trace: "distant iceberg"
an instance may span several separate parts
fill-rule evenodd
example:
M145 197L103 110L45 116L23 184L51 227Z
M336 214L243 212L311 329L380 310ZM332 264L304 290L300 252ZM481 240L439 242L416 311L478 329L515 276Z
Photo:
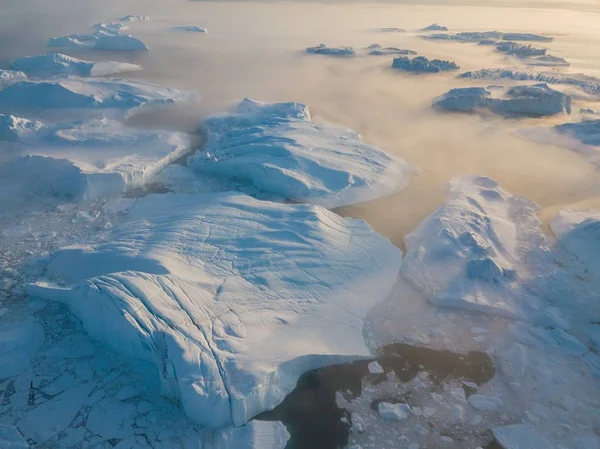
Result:
M383 47L378 44L373 44L366 48L368 49L370 55L380 56L393 55L415 55L418 53L415 51L402 49L395 47Z
M145 15L128 15L121 18L120 17L120 21L125 22L131 22L150 21L152 17Z
M246 99L238 105L237 113L209 118L202 124L202 130L206 137L206 145L197 153L188 159L188 165L200 173L208 173L245 180L264 191L277 194L297 202L306 202L330 208L372 200L402 190L415 170L401 159L387 154L380 149L362 142L358 134L346 128L318 124L311 121L308 108L300 103L261 103Z
M206 33L207 31L206 29L198 26L192 25L190 26L176 26L171 28L172 31L190 32L199 33Z
M52 53L37 56L25 57L20 58L14 61L12 65L12 69L20 71L31 77L36 77L40 78L58 76L102 76L121 72L141 70L140 66L132 64L112 61L100 62L86 61L75 58L59 53Z
M422 56L419 56L414 58L403 57L395 58L392 64L392 68L404 71L416 73L438 73L444 71L460 70L459 66L453 62L436 59L430 60Z
M464 42L478 42L482 40L497 39L502 39L503 33L495 31L489 31L485 32L464 32L453 34L434 34L421 36L426 39L437 40L442 40Z
M28 79L26 74L22 72L10 70L4 70L0 69L0 89L7 87L11 85Z
M494 89L493 92L484 88L456 88L435 99L433 104L435 108L440 110L465 112L486 109L501 115L515 115L538 116L553 115L561 113L571 114L571 97L551 88L546 84L538 84L531 86L518 86L502 90Z
M308 47L306 50L307 53L314 54L334 56L340 56L342 57L353 56L356 54L354 48L345 46L336 48L334 47L328 47L324 44L321 44L315 47Z
M433 31L448 31L448 28L445 26L439 25L435 23L421 29L420 31L424 32Z
M507 54L513 55L521 58L525 58L533 56L540 56L545 55L547 50L544 48L540 48L534 47L530 45L525 45L519 44L515 42L502 42L497 45L496 49L501 52Z
M100 50L135 51L147 51L148 47L140 40L130 35L120 34L109 34L98 33L91 35L72 35L54 38L49 38L48 47L69 48L84 48Z
M385 32L404 32L407 30L400 28L392 27L389 27L385 28L381 28L380 31Z
M503 33L503 40L514 41L528 41L547 42L551 42L555 39L552 37L546 36L528 33Z

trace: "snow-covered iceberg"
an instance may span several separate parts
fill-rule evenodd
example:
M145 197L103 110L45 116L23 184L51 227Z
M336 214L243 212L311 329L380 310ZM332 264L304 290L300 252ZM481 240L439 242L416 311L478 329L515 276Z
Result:
M510 42L502 42L497 44L496 48L498 51L503 53L516 56L521 58L525 58L533 56L540 56L545 55L547 50L543 48L534 47L530 45L525 45L514 42L508 41Z
M572 85L589 94L596 95L600 95L600 78L595 77L583 74L566 74L555 72L533 72L521 71L510 69L482 69L484 70L466 72L459 75L460 78L465 78L495 80L506 79L526 81L527 80L542 82L550 84L568 85Z
M405 32L406 30L401 28L393 27L384 27L386 28L381 28L380 31L385 32Z
M55 48L73 48L120 51L147 51L149 48L139 39L128 34L96 33L88 35L71 35L60 37L50 38L48 42L48 47Z
M392 63L392 68L407 72L420 73L438 73L444 71L457 70L461 68L456 64L454 62L436 59L430 60L422 56L418 56L413 58L404 57L395 58Z
M526 33L503 33L503 40L514 41L526 41L547 42L551 42L555 39L553 37L540 35L536 34Z
M355 50L351 47L346 46L338 47L328 47L324 44L321 44L315 47L307 47L306 52L310 54L315 54L333 56L339 56L344 57L353 56L356 54Z
M470 88L456 88L435 99L433 103L434 108L441 110L467 112L487 109L497 114L506 115L544 116L562 113L571 114L571 97L556 90L550 88L546 83L529 86L518 86L506 89L496 89L490 90L478 87Z
M285 204L260 201L244 195L229 192L203 195L149 195L138 200L121 223L97 242L61 249L48 267L50 278L64 285L39 283L30 287L30 294L66 302L91 336L126 356L155 364L165 395L179 400L190 419L211 427L242 425L259 413L277 405L294 388L301 373L326 365L369 356L363 335L363 321L370 310L387 296L395 284L402 261L401 251L361 220L345 219L318 206Z
M73 125L46 125L10 115L0 115L0 140L11 141L14 154L11 161L4 163L0 168L3 178L2 184L4 189L11 193L27 191L34 179L38 193L53 192L76 199L95 199L103 196L116 194L145 185L162 169L188 151L187 139L180 133L127 128L118 121L106 118L94 119ZM61 172L60 176L39 176L43 170ZM5 191L0 196L4 197Z
M452 180L446 202L428 217L411 233L405 237L406 253L403 266L403 275L416 287L424 292L431 303L438 306L459 308L535 322L550 324L555 321L546 311L546 305L540 298L529 293L523 286L521 280L528 277L530 270L526 261L526 250L544 245L544 239L536 213L537 206L526 199L509 194L494 181L486 177L470 176Z
M85 108L110 108L129 109L145 105L171 103L187 97L177 90L140 81L112 79L66 78L49 81L24 81L13 84L0 91L0 110L29 111L36 111L50 109Z
M438 33L427 35L421 36L426 39L446 41L469 42L478 42L483 40L496 39L502 39L503 33L495 31L489 31L485 32L462 32L454 34Z
M306 202L330 208L367 201L394 193L403 189L414 169L400 159L391 156L373 146L363 143L357 133L344 128L312 123L308 108L300 103L262 103L246 99L238 105L235 114L212 117L204 121L202 129L206 137L206 143L203 149L188 159L188 165L199 172L215 174L246 180L264 191L277 194L297 202Z
M13 62L11 69L25 73L28 77L38 77L40 78L58 76L101 76L113 74L121 72L141 70L141 66L132 64L112 61L98 62L82 60L59 53L53 53L36 56L19 58Z
M434 23L421 29L420 31L424 32L433 31L448 31L448 27L444 26Z
M27 75L22 72L15 71L11 70L0 70L0 89L2 89L18 82L27 80Z
M123 22L127 22L132 23L130 22L150 21L151 17L147 15L128 15L123 17L119 19Z
M205 33L207 32L206 28L201 27L194 25L189 25L187 26L176 26L171 28L172 31L188 32L199 33Z
M418 53L415 51L405 49L401 49L396 47L383 47L378 44L373 44L366 48L368 49L370 55L380 56L393 55L415 55Z

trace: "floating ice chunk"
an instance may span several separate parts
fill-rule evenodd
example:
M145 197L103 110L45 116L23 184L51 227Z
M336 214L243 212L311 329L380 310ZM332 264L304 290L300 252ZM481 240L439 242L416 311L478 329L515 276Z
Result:
M497 39L502 39L503 34L499 32L495 31L489 31L487 32L464 32L453 34L448 34L440 33L422 36L423 38L435 40L457 41L460 42L478 42L482 40Z
M187 26L176 26L171 28L172 31L190 32L199 33L206 33L207 31L206 29L195 25L191 25Z
M544 36L535 34L525 33L504 33L502 39L509 41L528 41L547 42L551 42L555 39L552 37Z
M429 31L448 31L448 28L445 26L443 26L435 23L421 29L420 31L426 32Z
M123 22L129 22L150 21L151 17L147 15L126 15L128 16L121 17L119 20Z
M565 67L570 66L569 62L563 58L550 55L546 55L542 56L534 57L527 58L523 60L526 64L537 66L561 66Z
M521 287L520 277L530 270L518 249L524 245L543 245L544 238L536 212L538 206L522 198L514 196L505 191L493 180L480 176L468 176L451 181L446 202L422 222L417 229L405 237L407 252L403 269L404 274L413 285L424 291L430 302L438 306L454 307L526 320L552 323L556 322L545 309L544 302ZM468 272L474 261L489 259L501 270L502 275L473 277Z
M484 79L491 80L507 79L524 81L527 80L542 82L553 84L572 85L577 87L589 94L596 95L600 95L600 78L595 77L582 74L566 74L554 72L530 72L507 69L484 69L479 71L466 72L459 75L460 78Z
M502 42L497 45L496 49L500 52L507 54L513 55L521 58L525 58L533 56L541 56L545 55L547 50L544 48L540 48L534 47L530 45L525 45L519 44L515 42Z
M344 219L317 206L262 202L242 194L224 193L203 195L149 195L138 200L120 225L112 229L102 241L87 246L67 248L59 252L48 268L53 275L72 284L68 289L42 285L31 286L31 294L64 300L91 336L126 356L155 363L164 394L180 401L189 418L208 426L242 425L260 412L274 407L294 388L301 373L323 366L369 356L363 336L363 320L374 306L384 300L394 286L401 263L401 251L369 228L362 220Z
M410 50L402 49L394 47L383 47L378 44L373 44L367 47L370 55L380 56L389 55L416 55L417 52Z
M334 56L340 56L344 57L353 56L356 54L354 49L352 47L344 46L336 48L337 47L327 47L325 44L321 44L315 47L308 47L306 50L307 53L314 54Z
M147 51L148 47L140 40L128 34L122 34L107 32L96 32L98 33L87 35L72 35L61 37L50 38L48 42L48 47L55 48L76 48L101 50L122 51Z
M313 123L306 105L298 103L261 103L246 99L240 103L236 114L215 117L205 120L202 127L207 139L204 149L188 159L188 165L199 172L217 174L247 180L263 191L274 193L295 201L316 204L329 208L371 200L403 189L414 169L403 161L387 154L375 147L362 143L358 134L348 129Z
M19 140L25 144L20 148L21 158L0 167L0 173L5 173L0 185L13 186L9 190L13 196L15 187L20 190L32 188L32 183L41 191L60 193L79 199L96 199L103 196L116 194L145 185L162 169L188 151L187 138L183 134L165 131L157 131L129 128L117 121L107 118L95 119L72 125L62 125L44 126L37 122L0 115L0 138L7 133L2 125L5 116L12 127L14 140ZM49 173L40 177L40 172Z
M27 76L22 72L15 71L11 70L0 70L0 89L2 89L16 83L27 80Z
M451 390L450 390L449 394L451 398L457 401L464 403L468 402L467 401L466 395L464 390L462 387L458 387Z
M12 426L4 424L0 424L0 449L29 449L30 446L21 434L18 429Z
M466 112L488 109L497 114L506 115L542 116L562 113L571 114L571 97L551 88L546 84L537 84L530 86L518 86L506 89L496 89L492 91L482 88L456 88L435 99L433 104L436 109Z
M406 419L410 416L410 408L407 404L401 403L394 404L385 402L380 402L378 405L378 412L382 419L387 420L391 420L402 421Z
M351 415L352 432L362 433L367 430L367 425L363 418L356 412L352 412Z
M7 141L12 142L28 138L33 134L41 129L43 125L41 122L33 121L11 115L0 114L0 141Z
M130 28L126 24L117 22L111 22L109 23L97 23L92 26L97 32L109 33L116 34L120 33L121 31Z
M407 30L400 28L392 27L389 27L385 28L381 28L380 31L385 32L404 32Z
M472 406L478 410L483 411L494 411L499 410L502 406L502 400L499 398L491 396L487 396L479 394L473 394L469 396L468 401Z
M504 449L552 449L552 445L548 441L544 435L530 425L526 424L516 424L507 426L491 428L497 443Z
M0 90L0 109L24 110L37 111L47 109L87 108L122 108L129 109L144 105L169 103L185 98L183 94L176 90L139 81L111 79L85 79L70 78L51 81L23 81Z
M5 379L19 374L30 366L31 359L43 343L45 338L43 330L39 323L30 317L21 322L10 325L5 325L0 328L0 379Z
M382 374L385 372L384 370L378 362L374 361L374 362L369 363L368 368L370 373L373 374Z
M20 58L14 61L12 68L20 71L31 77L46 77L70 75L77 76L99 76L112 74L122 72L139 70L142 68L137 65L110 61L106 62L95 62L82 60L58 53L51 53L38 56Z
M422 56L418 56L413 58L403 57L395 58L392 64L392 68L404 71L418 73L438 73L444 71L458 70L460 67L453 62L435 59L430 60Z
M232 427L221 429L216 432L213 449L285 449L290 436L285 427L281 422L276 422L258 421L254 420L241 427Z

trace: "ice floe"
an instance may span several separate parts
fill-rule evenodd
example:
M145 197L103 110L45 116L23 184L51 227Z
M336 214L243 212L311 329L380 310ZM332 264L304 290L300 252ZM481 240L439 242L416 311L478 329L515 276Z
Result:
M0 110L25 111L38 111L52 109L85 108L105 108L128 109L146 105L171 103L189 97L176 90L140 81L113 79L66 78L56 80L24 81L8 86L0 91Z
M204 121L202 128L207 140L202 150L188 159L188 165L200 173L209 173L246 180L263 191L274 193L298 202L306 202L330 208L367 201L402 190L406 185L414 169L403 161L361 141L358 134L345 128L323 125L312 122L308 108L300 103L261 103L246 98L238 106L235 114L212 117Z
M431 31L448 31L448 28L445 26L443 26L435 23L421 29L420 31L424 32Z
M378 412L382 419L389 420L402 421L406 419L410 416L411 412L410 408L407 404L401 403L392 404L385 402L380 402L378 405Z
M460 67L456 64L454 62L436 59L430 60L422 56L418 56L413 58L409 58L404 56L404 57L395 58L392 63L392 68L403 71L417 73L438 73L444 71L460 70Z
M21 191L35 185L39 195L43 192L66 195L76 199L94 199L104 196L116 194L145 185L162 169L188 151L187 138L179 133L128 128L116 120L104 117L69 125L47 125L12 116L0 116L0 139L18 142L13 147L16 158L0 167L3 179L0 183L8 192ZM56 170L60 176L39 175L44 169L49 174Z
M402 49L395 47L383 47L378 44L373 44L366 48L368 49L370 55L380 56L393 55L415 55L418 53L415 51Z
M497 114L506 115L542 116L571 113L571 97L551 88L544 83L528 86L517 86L506 89L489 89L477 87L467 88L456 88L435 99L433 103L435 108L441 110L467 112L487 109Z
M307 47L306 52L310 54L314 54L343 57L355 56L356 52L352 47L345 46L339 47L328 47L324 44L321 44L315 47Z
M410 282L425 293L429 301L438 306L459 308L535 322L554 323L553 318L545 311L545 304L540 298L527 292L521 282L521 277L526 277L529 269L519 249L544 241L536 214L537 206L522 198L514 196L505 191L494 181L485 177L472 176L457 179L451 182L447 200L442 206L423 221L416 230L405 237L407 252L402 271Z
M40 78L58 76L103 76L123 72L141 70L140 66L128 63L109 61L97 62L78 59L59 53L52 53L36 56L19 58L13 62L12 69L25 73L27 76Z
M363 320L372 307L384 299L394 286L401 263L401 251L359 220L344 219L321 208L308 205L290 205L258 201L242 194L227 193L204 195L151 195L138 200L123 222L97 243L62 249L48 267L54 279L66 282L66 287L41 283L31 287L31 294L65 301L89 334L123 355L153 363L162 382L163 393L180 401L187 414L197 422L214 427L245 424L251 417L278 404L294 387L299 376L310 369L369 355L362 333Z
M508 79L520 81L524 81L528 80L563 85L572 85L589 94L596 95L600 95L600 78L595 77L582 74L571 74L552 72L530 72L511 69L485 69L477 71L471 71L460 74L459 77L464 78L493 80Z
M171 28L172 31L188 32L199 33L205 33L207 32L206 28L201 27L194 25L189 25L187 26L176 26Z

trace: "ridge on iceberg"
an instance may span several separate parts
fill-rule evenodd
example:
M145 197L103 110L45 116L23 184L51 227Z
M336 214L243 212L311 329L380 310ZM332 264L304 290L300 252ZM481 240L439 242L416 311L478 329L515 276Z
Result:
M551 88L544 83L533 85L517 86L506 89L495 89L491 91L487 89L478 87L470 88L458 88L452 89L445 94L435 99L433 103L434 108L441 110L467 112L487 109L497 114L504 115L547 116L562 113L571 114L571 97Z
M2 89L18 82L27 80L27 75L22 72L10 70L0 70L0 89Z
M14 61L11 69L20 71L31 77L38 77L40 78L58 76L100 76L123 72L141 70L140 66L132 64L112 61L100 62L87 61L75 58L59 53L53 53L36 56L26 57L20 58Z
M17 158L0 166L0 172L3 177L3 187L14 195L15 190L26 191L34 182L40 196L43 191L78 199L96 199L103 196L116 194L145 185L162 169L188 151L186 136L175 132L143 130L126 127L117 121L103 117L71 125L47 125L12 116L0 115L0 139L14 142L12 149L17 152ZM43 170L61 172L61 176L38 176Z
M317 204L329 209L371 200L397 192L404 188L415 169L400 159L387 154L376 147L362 143L358 134L345 128L316 124L311 121L308 108L300 103L261 103L246 98L237 106L237 113L209 118L202 124L202 130L206 137L206 145L188 160L188 165L196 171L243 179L264 191L278 194L293 201Z
M99 32L89 35L72 35L61 37L50 38L48 42L48 47L69 48L77 48L102 50L125 51L147 51L149 48L140 40L128 34L116 34L110 33Z
M554 319L545 311L545 302L522 287L521 279L527 277L529 270L522 249L543 246L545 240L536 214L537 206L526 199L512 195L502 189L495 181L483 176L466 176L452 181L444 204L430 215L411 233L405 237L406 253L403 265L403 274L417 288L423 291L432 304L445 307L453 307L544 324L554 324Z
M39 283L30 287L31 295L65 301L90 335L121 354L155 364L162 383L162 393L179 401L190 418L209 427L241 426L258 414L276 406L295 388L298 378L308 370L370 356L363 337L363 320L373 307L385 299L395 284L402 261L402 252L360 220L346 219L317 206L263 202L244 195L229 192L203 195L151 195L138 199L125 219L104 237L88 245L63 248L48 266L52 279L62 279L67 286Z
M172 103L186 96L177 90L140 81L112 79L67 78L58 80L44 81L22 81L0 90L0 110L31 111L38 111L48 109L85 108L111 108L128 109L146 105Z
M352 47L344 46L338 48L332 47L328 47L324 44L321 44L315 47L309 47L306 49L306 53L323 55L336 56L346 57L347 56L355 56L356 52Z
M422 56L419 56L412 58L404 57L395 58L392 63L392 68L404 71L416 73L438 73L444 71L457 70L461 68L456 64L454 62L436 59L430 60Z

